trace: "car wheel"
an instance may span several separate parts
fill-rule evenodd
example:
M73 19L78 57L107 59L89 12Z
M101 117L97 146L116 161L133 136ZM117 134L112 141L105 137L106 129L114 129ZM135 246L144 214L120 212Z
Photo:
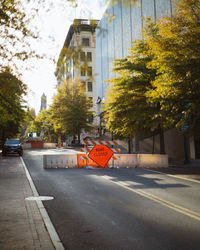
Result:
M20 151L19 156L22 156L24 154L21 152Z
M6 156L6 153L4 152L2 152L2 156Z

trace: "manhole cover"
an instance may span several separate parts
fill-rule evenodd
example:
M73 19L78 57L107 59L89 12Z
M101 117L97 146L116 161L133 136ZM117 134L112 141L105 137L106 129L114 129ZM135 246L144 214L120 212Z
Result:
M25 200L35 201L36 200L42 200L40 201L47 200L53 200L54 198L55 197L47 196L35 196L37 197L32 196L30 197L25 198Z

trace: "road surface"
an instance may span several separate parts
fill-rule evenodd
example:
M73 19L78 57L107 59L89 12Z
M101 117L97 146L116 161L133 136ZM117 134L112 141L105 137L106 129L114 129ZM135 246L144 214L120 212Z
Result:
M172 177L164 174L144 169L98 169L94 170L78 169L43 169L42 162L42 156L45 151L35 150L25 151L23 158L33 180L38 192L42 196L54 196L53 200L43 202L53 224L65 248L71 250L113 250L123 250L127 249L134 250L200 250L200 183ZM57 152L56 150L48 150L49 154ZM57 153L67 153L67 151L60 151Z

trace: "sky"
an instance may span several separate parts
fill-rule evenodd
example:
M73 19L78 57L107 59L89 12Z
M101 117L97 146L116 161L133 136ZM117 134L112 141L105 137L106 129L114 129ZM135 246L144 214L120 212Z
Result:
M70 26L75 18L80 18L101 19L105 10L105 5L104 0L77 0L78 8L73 8L68 4L63 5L59 0L55 0L59 3L52 8L47 13L45 10L41 10L37 19L31 23L36 26L40 32L41 39L33 42L31 45L33 49L40 53L45 53L48 57L53 58L57 61L60 51L63 45L68 31ZM28 94L26 98L28 103L29 107L34 108L37 115L40 110L41 97L44 92L47 97L47 105L51 104L53 95L56 93L56 88L57 82L54 73L56 69L55 63L51 60L45 58L41 60L37 59L31 59L26 62L31 68L31 70L27 70L23 72L22 80L28 85Z

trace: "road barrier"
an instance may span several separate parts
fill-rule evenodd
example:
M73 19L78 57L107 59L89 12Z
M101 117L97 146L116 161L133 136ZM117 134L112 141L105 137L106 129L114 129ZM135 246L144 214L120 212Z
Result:
M120 158L115 159L115 166L118 168L132 168L153 167L153 168L160 167L168 167L168 156L166 155L152 154L119 154ZM57 155L44 155L43 158L43 167L46 168L85 168L86 166L86 160L87 160L88 167L89 166L96 167L99 165L90 159L86 159L86 155L85 153L77 153L79 154L73 153L75 154ZM113 165L113 161L111 158L108 162L106 167L112 167ZM84 158L81 157L84 156Z
M119 146L119 142L117 141L111 140L113 141L95 140L81 140L81 144L84 145L84 148L80 150L86 154L86 155L81 156L78 160L78 165L80 160L86 161L85 162L85 167L89 166L93 165L91 166L97 165L92 162L98 163L97 164L100 166L104 168L108 163L111 157L112 159L112 165L114 168L114 160L117 160L119 156L114 155L114 153L119 153L120 151L120 149L119 148L115 148L115 146ZM94 146L91 148L87 147L89 146ZM83 161L79 164L83 165ZM91 160L92 158L93 162ZM108 148L111 147L113 148ZM89 162L87 161L90 160Z
M27 143L23 143L22 145L23 149L24 149L38 148L39 150L39 148L50 149L55 149L57 144L55 143L51 143L35 142L31 142Z
M59 155L55 154L57 155L43 155L43 167L46 168L77 168L77 156L76 154L72 154L62 155L64 154Z
M23 149L27 150L25 149L31 149L31 143L23 143L22 145Z
M158 154L138 154L137 157L137 167L168 167L168 155Z
M83 140L81 141L85 148L81 148L82 153L65 154L57 155L59 154L53 155L43 155L43 164L44 168L84 168L88 166L95 167L107 167L127 168L132 168L139 167L137 168L148 167L168 167L168 155L152 154L119 154L120 148L114 148L120 144L116 141L109 141L91 140L87 141ZM113 147L110 150L109 146Z

